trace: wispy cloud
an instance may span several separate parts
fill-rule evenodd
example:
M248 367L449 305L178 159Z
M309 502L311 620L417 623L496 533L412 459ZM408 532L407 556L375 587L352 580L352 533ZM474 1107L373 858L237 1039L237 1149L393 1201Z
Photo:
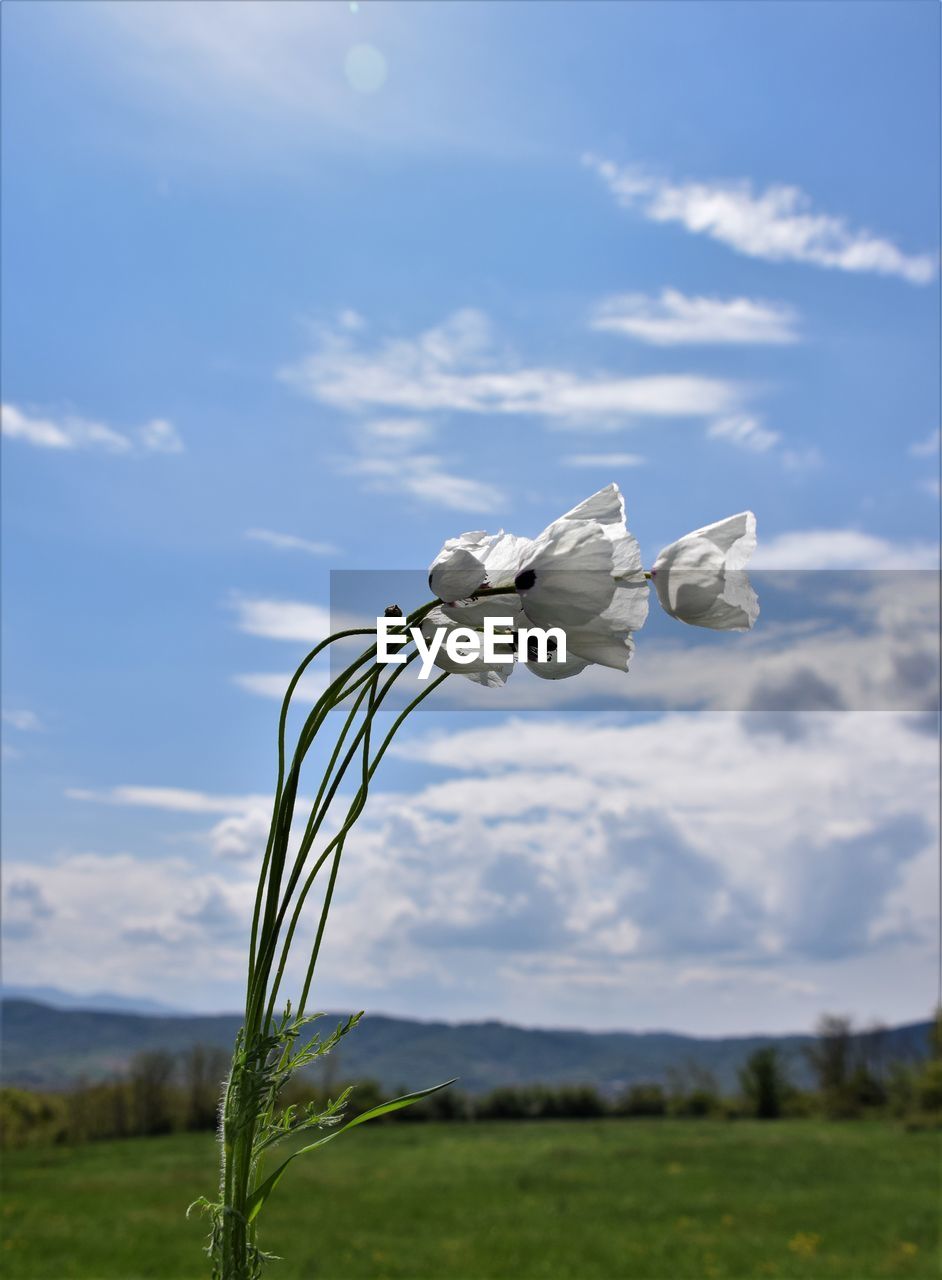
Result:
M174 425L165 419L154 419L138 430L139 445L146 452L177 454L184 451L184 444Z
M588 454L569 455L560 459L563 465L576 468L594 468L598 467L629 468L644 465L646 460L642 455L631 453L594 453Z
M153 808L172 812L198 814L230 814L250 812L265 804L270 805L270 798L258 795L220 795L194 790L156 786L121 785L103 789L70 788L64 793L71 799L87 802L94 802L117 806Z
M331 632L331 614L329 609L319 605L293 600L251 597L234 594L229 602L236 615L236 624L238 629L252 635L287 641L297 641L314 644L327 637Z
M727 299L685 295L675 289L664 289L658 298L636 293L613 296L600 302L592 314L591 325L593 329L621 334L656 346L738 344L773 345L789 344L798 341L797 316L793 308L786 305L742 297Z
M346 470L365 479L370 487L378 491L403 494L421 501L453 510L472 512L491 512L499 510L506 502L504 491L494 485L445 470L447 463L441 456L426 454L411 454L406 459L384 458L364 458L348 463Z
M38 416L6 402L0 415L3 435L39 448L60 451L97 450L113 454L152 453L174 454L183 452L184 445L175 427L165 419L154 419L130 434L120 432L103 423L70 414L56 417Z
M335 465L341 473L358 477L367 491L397 494L427 504L452 510L489 513L500 509L506 502L504 491L495 483L468 475L469 466L456 458L418 449L433 440L436 434L436 426L427 419L415 417L389 417L358 422L349 432L354 453L335 458Z
M773 538L760 541L752 562L754 568L796 570L829 569L867 570L934 569L939 565L939 547L929 542L915 541L908 542L894 541L861 530L845 529L811 529L784 533Z
M245 691L258 696L282 701L292 676L290 672L276 673L252 673L238 674L233 677L233 683ZM317 700L327 687L327 676L306 674L298 683L295 691L298 698L313 702Z
M254 528L246 531L245 538L259 542L278 550L295 550L317 556L327 556L337 554L338 549L332 543L313 541L298 536L262 529Z
M923 440L912 443L908 448L908 452L911 456L919 458L931 457L939 453L942 442L942 429L934 429Z
M30 732L40 731L43 727L40 717L33 711L28 709L4 709L2 713L2 720L16 730Z
M149 786L117 786L103 789L69 788L65 793L69 799L118 807L142 808L187 815L223 815L205 833L203 838L213 856L228 858L241 858L258 854L263 851L271 820L271 798L264 795L222 795L187 789ZM289 677L285 677L279 697L283 695ZM299 800L302 809L305 801Z
M735 415L718 420L710 425L707 431L708 438L723 440L753 452L766 453L780 441L780 434L764 426L757 417L746 415Z
M637 416L704 418L725 414L738 408L745 392L732 381L695 374L659 374L628 378L606 373L585 375L561 367L524 364L495 344L488 319L482 312L466 308L453 313L444 322L411 338L382 340L370 349L348 330L323 331L316 349L295 365L284 370L282 376L305 395L350 413L368 413L380 410L416 414L440 412L541 417L558 426L615 427Z
M622 207L634 209L653 222L676 222L692 233L706 235L748 256L776 262L795 261L853 273L866 272L894 276L920 286L931 282L937 274L939 260L937 253L908 254L887 238L851 226L845 217L814 211L810 197L795 185L774 184L757 193L748 180L729 182L674 182L639 168L621 167L603 158L587 154L583 163L597 172Z

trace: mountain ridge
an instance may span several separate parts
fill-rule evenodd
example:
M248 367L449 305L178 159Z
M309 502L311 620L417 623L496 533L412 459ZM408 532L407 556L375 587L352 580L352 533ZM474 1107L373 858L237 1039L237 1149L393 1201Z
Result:
M709 1071L723 1091L735 1090L739 1068L757 1047L777 1045L796 1084L809 1084L810 1074L803 1050L815 1038L808 1034L701 1037L661 1031L626 1032L525 1028L491 1019L473 1023L418 1020L368 1014L321 1068L333 1080L376 1079L385 1089L417 1088L456 1074L467 1091L480 1094L500 1085L590 1083L608 1095L640 1082L668 1083L672 1075ZM242 1019L236 1014L137 1013L122 1011L62 1008L6 996L1 1002L3 1083L30 1088L63 1089L78 1082L108 1079L123 1073L136 1052L160 1048L181 1054L198 1043L229 1050ZM886 1057L916 1058L928 1052L929 1021L885 1029L880 1035ZM346 1014L325 1014L321 1026L332 1026Z

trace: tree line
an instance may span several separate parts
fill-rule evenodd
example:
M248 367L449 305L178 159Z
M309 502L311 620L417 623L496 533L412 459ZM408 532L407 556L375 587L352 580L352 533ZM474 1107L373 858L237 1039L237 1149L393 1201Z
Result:
M621 1117L639 1119L669 1117L777 1120L782 1117L824 1116L841 1120L883 1114L918 1124L942 1122L942 1013L933 1024L926 1056L906 1061L890 1056L885 1033L878 1029L855 1035L849 1019L828 1014L820 1020L814 1041L803 1050L815 1082L813 1089L800 1088L792 1081L789 1065L774 1045L755 1050L740 1069L737 1092L724 1095L710 1072L690 1063L669 1073L666 1082L635 1083L611 1095L587 1084L502 1086L478 1097L453 1088L444 1090L417 1106L394 1113L383 1123ZM107 1082L84 1083L63 1094L6 1087L0 1091L0 1146L84 1141L215 1129L228 1056L222 1049L198 1045L179 1056L159 1049L137 1053L124 1076ZM285 1092L284 1104L326 1103L342 1086L296 1079ZM349 1118L374 1106L391 1094L369 1079L356 1084L346 1113Z

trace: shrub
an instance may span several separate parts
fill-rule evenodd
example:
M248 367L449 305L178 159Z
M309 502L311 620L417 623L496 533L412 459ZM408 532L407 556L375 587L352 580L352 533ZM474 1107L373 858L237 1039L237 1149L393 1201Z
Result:
M775 1119L781 1116L790 1088L779 1053L772 1045L753 1051L739 1074L740 1086L747 1103L750 1114L761 1119Z
M630 1087L619 1099L615 1107L617 1114L635 1117L663 1117L667 1111L667 1098L661 1085L654 1083L640 1083Z

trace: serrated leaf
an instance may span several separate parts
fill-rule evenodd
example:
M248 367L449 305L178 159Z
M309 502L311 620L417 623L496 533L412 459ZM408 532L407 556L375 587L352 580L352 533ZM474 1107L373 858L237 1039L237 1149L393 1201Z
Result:
M441 1084L388 1101L359 1115L342 1126L313 1143L306 1145L288 1157L270 1177L256 1189L248 1202L246 1216L247 1221L251 1222L257 1215L284 1174L289 1164L297 1157L324 1145L355 1126L404 1108L455 1083L456 1077Z

